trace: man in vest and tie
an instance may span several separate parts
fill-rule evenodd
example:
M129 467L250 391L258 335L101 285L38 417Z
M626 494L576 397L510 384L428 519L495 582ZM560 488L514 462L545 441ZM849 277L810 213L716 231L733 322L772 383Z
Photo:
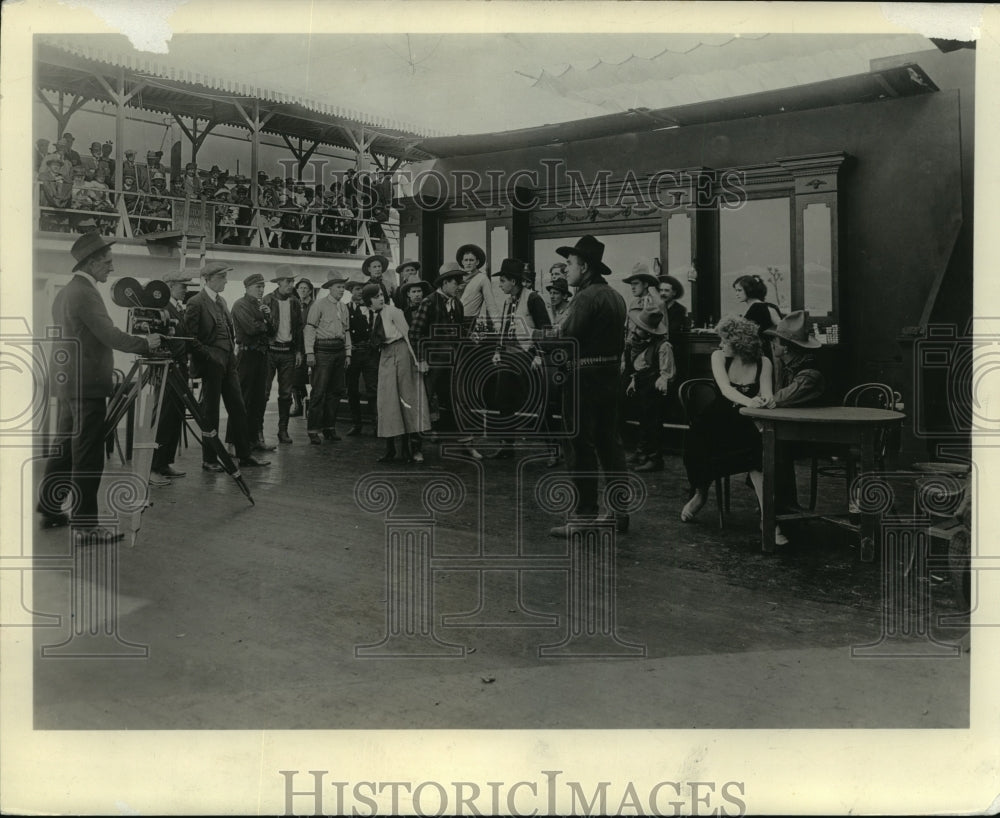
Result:
M225 405L229 418L232 441L241 467L268 466L270 461L256 459L252 454L250 435L236 364L234 326L228 306L221 294L227 284L227 274L233 268L221 262L208 262L202 270L203 289L188 301L185 311L187 334L191 336L192 370L194 375L202 380L201 398L204 423L214 434L218 435L220 398ZM206 435L203 445L203 470L214 472L222 471Z
M545 425L545 374L541 354L533 338L533 330L547 328L552 325L542 297L525 286L529 274L524 263L516 259L504 259L498 274L499 287L506 297L503 303L499 338L493 361L500 369L496 380L497 390L495 405L499 409L501 421L506 429L515 429L514 417L516 412L537 413L541 414L541 425ZM514 453L510 438L506 438L499 449L491 456L499 459L512 457ZM524 403L530 394L541 398L536 405L528 406ZM536 380L533 389L528 379Z
M364 378L365 396L372 413L373 424L377 422L376 399L380 351L371 346L371 338L375 317L375 313L365 305L361 295L366 282L352 281L346 285L353 299L348 304L349 326L352 343L352 351L351 364L346 373L348 401L352 417L352 427L347 435L352 436L361 434L362 427L360 379Z

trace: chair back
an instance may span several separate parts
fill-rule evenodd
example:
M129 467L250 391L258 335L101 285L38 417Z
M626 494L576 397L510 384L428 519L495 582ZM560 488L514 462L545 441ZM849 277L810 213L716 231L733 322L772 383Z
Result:
M684 381L679 388L678 396L684 412L687 423L691 424L692 420L698 418L718 397L719 391L714 379L706 378L695 378Z
M860 407L893 410L897 402L897 394L886 384L875 382L871 382L855 386L846 393L843 402L844 406ZM900 443L899 438L883 429L879 431L875 446L876 458L883 464L886 457L890 450L897 451Z
M872 382L858 385L850 389L845 395L843 401L843 406L873 408L892 410L896 404L895 394L889 386L882 383Z

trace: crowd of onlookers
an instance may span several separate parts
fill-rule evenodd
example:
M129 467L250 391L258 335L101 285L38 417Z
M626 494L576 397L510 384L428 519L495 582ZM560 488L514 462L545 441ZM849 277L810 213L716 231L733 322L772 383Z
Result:
M257 172L257 199L253 200L251 180L242 174L233 175L214 164L209 170L199 169L195 163L187 163L181 173L173 174L161 164L163 150L147 151L145 163L137 163L135 150L124 151L121 195L135 235L173 229L174 202L186 199L206 201L214 206L215 243L249 245L255 230L260 229L265 244L270 247L352 253L360 248L360 226L365 223L372 240L384 237L382 225L388 220L393 201L393 178L389 171L359 172L352 168L328 184L312 184ZM116 169L112 142L93 142L86 156L74 151L74 136L66 132L53 144L42 138L36 142L34 166L39 187L40 229L46 231L114 234L119 216L115 189Z

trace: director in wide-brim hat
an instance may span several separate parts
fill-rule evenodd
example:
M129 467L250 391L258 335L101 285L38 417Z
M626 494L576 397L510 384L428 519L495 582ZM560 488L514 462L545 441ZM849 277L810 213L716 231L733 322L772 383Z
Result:
M295 273L293 269L290 265L280 265L275 268L271 283L277 284L285 280L295 280Z
M810 330L807 312L801 310L792 312L779 321L775 327L764 331L764 336L776 337L802 348L816 349L822 346Z
M348 279L342 275L336 273L332 273L326 282L320 286L324 289L329 289L337 285L345 285L345 289L348 283Z
M565 258L574 255L584 261L593 272L604 277L611 276L611 270L603 262L603 257L606 246L592 235L585 235L573 246L563 246L556 249L557 253Z

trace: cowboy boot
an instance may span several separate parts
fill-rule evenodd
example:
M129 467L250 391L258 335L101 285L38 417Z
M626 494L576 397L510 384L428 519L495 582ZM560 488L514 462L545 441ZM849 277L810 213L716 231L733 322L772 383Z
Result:
M278 426L278 439L280 444L290 444L293 442L288 433L288 427L289 417L291 416L290 409L291 402L287 399L283 400L279 399L278 404L279 415Z

